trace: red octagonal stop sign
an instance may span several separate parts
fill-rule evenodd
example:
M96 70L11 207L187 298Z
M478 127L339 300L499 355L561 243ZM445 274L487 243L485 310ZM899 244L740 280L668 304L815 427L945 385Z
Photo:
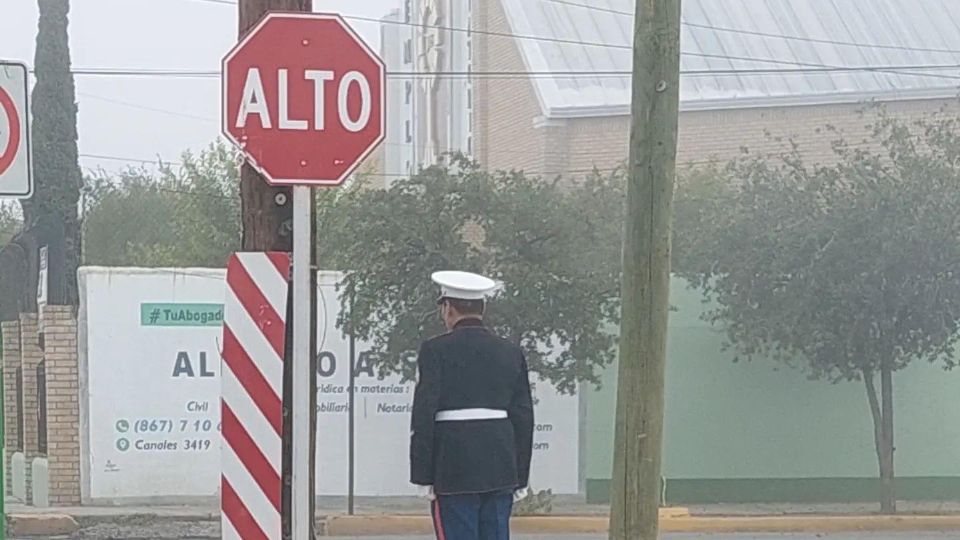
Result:
M339 185L384 138L384 108L385 70L383 62L338 15L270 13L225 57L223 64L223 133L241 149L247 158L272 185Z

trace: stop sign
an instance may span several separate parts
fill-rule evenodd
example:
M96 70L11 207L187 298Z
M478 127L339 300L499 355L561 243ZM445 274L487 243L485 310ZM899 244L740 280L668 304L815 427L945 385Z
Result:
M273 185L340 185L384 138L384 109L385 71L383 62L338 15L270 13L223 59L223 133L241 149L248 161Z

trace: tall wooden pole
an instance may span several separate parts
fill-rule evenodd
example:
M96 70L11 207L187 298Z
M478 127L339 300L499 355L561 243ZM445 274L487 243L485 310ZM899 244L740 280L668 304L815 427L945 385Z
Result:
M277 188L269 186L258 172L248 164L244 162L241 172L242 251L292 251L292 190L288 187ZM269 11L312 12L312 0L239 0L239 37L242 38Z
M632 117L625 225L623 239L622 309L614 463L611 486L610 539L656 540L658 535L664 408L664 387L669 299L672 201L675 177L679 94L679 44L681 0L636 0L633 62Z
M290 187L271 187L253 167L244 162L241 171L241 185L242 251L293 251L293 193ZM282 502L282 523L283 539L306 540L305 538L293 538L293 525L291 517L293 512L293 450L292 439L289 435L293 429L292 405L294 368L293 356L292 309L294 300L292 293L288 298L288 314L287 351L284 364L283 430L282 469L283 487ZM312 0L238 0L239 38L243 38L261 19L268 11L312 12ZM310 423L312 427L310 435L311 461L315 455L315 420L315 390L310 400ZM309 492L309 515L314 515L315 500L313 470L312 465ZM311 349L315 351L315 325L311 326L309 339ZM311 368L310 387L316 389L316 372ZM315 299L310 300L311 320L315 321ZM315 261L315 239L313 239L310 260ZM315 276L311 276L312 290L316 291ZM312 354L308 365L314 366ZM311 228L311 235L315 234L315 229ZM314 537L312 529L308 537Z

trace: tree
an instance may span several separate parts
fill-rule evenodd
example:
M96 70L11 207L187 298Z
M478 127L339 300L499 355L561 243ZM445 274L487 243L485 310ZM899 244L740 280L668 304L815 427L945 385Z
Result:
M4 245L8 243L21 226L21 219L11 206L0 203L0 245Z
M939 116L908 124L880 112L867 145L854 146L839 138L835 145L836 164L808 165L797 147L775 161L749 156L732 163L720 177L690 176L678 192L679 239L678 270L719 305L707 315L710 321L724 325L730 344L744 357L765 355L779 361L803 366L812 379L863 381L872 415L880 476L881 511L895 513L894 466L893 375L914 360L926 360L953 367L960 309L960 122L955 118Z
M413 374L411 359L420 342L443 331L436 313L437 288L428 280L432 272L449 268L480 272L501 280L505 286L492 305L488 320L497 332L524 347L532 370L566 391L572 391L578 380L596 380L595 369L612 361L615 337L608 327L617 320L619 219L609 219L622 209L623 177L594 175L572 186L529 177L519 172L487 173L465 158L453 157L449 165L435 165L382 191L355 187L322 196L319 206L320 238L320 266L345 270L341 299L353 309L340 314L340 327L371 343L381 373ZM561 352L553 355L543 353L549 347Z
M25 272L24 266L26 258L21 247L11 241L18 233L22 226L22 220L13 205L0 203L0 288L0 321L15 320L19 315L19 310L22 299L26 294L21 281Z
M84 264L114 266L223 267L230 253L240 249L239 183L235 151L217 142L198 154L184 153L179 167L161 163L157 174L143 169L130 169L117 174L100 173L89 181L92 188L88 196L84 228Z
M69 1L65 0L39 0L39 26L35 59L36 84L32 94L33 121L32 126L35 190L33 198L21 201L25 233L17 240L26 256L26 289L35 292L40 248L48 245L49 269L49 303L54 304L77 305L78 297L76 272L80 258L80 234L77 208L82 177L78 163L77 132L77 112L74 81L71 73L68 28ZM35 295L26 295L22 308L31 311L36 309Z

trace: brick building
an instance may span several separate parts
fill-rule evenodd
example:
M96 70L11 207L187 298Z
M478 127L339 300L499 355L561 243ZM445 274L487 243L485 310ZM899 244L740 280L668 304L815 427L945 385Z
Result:
M394 76L390 99L390 122L398 126L384 148L386 173L395 177L430 163L443 151L464 151L491 168L518 168L548 176L615 167L627 158L633 1L624 0L407 0L405 8L385 22L384 50L397 52L387 64ZM679 159L681 164L730 159L744 147L760 153L774 152L792 138L813 161L831 159L830 138L821 129L832 124L857 142L866 135L863 102L881 102L894 114L914 117L955 105L960 72L960 4L946 0L887 0L876 2L845 2L757 0L743 1L686 0L683 13L681 106ZM404 79L402 71L418 74Z

